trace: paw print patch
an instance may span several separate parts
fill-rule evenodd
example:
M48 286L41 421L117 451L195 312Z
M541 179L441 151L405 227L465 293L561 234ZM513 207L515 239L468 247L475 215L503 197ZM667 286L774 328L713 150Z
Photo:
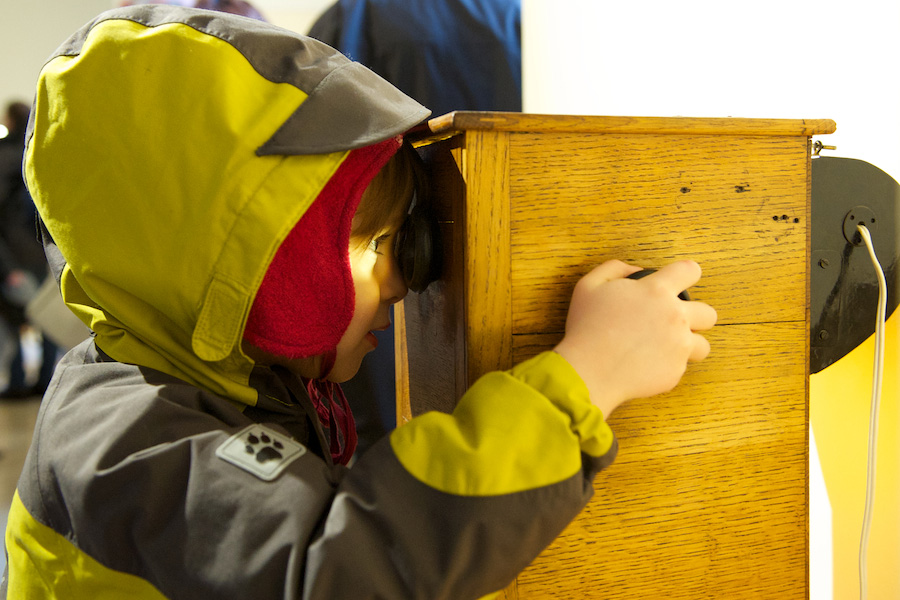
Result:
M247 427L230 437L215 451L218 457L266 481L274 480L289 464L307 452L306 448L294 440L262 425L255 424Z

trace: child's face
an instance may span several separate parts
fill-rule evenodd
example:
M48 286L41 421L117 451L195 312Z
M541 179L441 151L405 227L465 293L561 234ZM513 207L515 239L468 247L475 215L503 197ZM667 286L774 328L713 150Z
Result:
M395 238L402 224L402 218L397 218L395 222L387 224L380 235L367 244L351 238L349 255L355 292L355 306L352 318L337 346L335 364L326 379L340 383L352 378L357 372L365 355L377 347L377 340L371 331L384 330L391 324L389 307L405 297L408 291L393 251ZM267 353L244 340L243 347L246 354L261 364L278 364L303 377L317 378L321 371L321 357L291 359Z
M385 329L391 324L389 307L404 298L408 291L394 253L394 241L403 222L402 215L386 225L381 233L367 245L360 245L358 241L351 239L350 254L351 271L355 289L355 307L351 321L338 344L335 363L328 379L337 382L346 381L356 374L365 355L377 346L377 340L372 332Z
M372 332L386 329L390 324L390 306L404 298L408 290L394 253L395 240L406 218L413 194L413 175L407 171L396 155L372 181L362 197L351 227L349 258L355 293L355 303L352 317L335 350L335 361L326 378L334 382L344 382L356 374L365 355L376 347L378 342ZM269 353L243 339L241 348L249 358L261 365L281 365L297 375L312 379L320 377L323 370L323 355L301 358L290 358Z

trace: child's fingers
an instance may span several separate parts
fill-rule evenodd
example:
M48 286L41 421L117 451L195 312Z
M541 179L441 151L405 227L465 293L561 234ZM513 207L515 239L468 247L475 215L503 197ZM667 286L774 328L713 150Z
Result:
M699 362L705 359L709 355L711 348L709 341L703 336L697 333L693 334L693 345L690 353L688 357L688 362Z
M621 279L626 277L641 270L640 268L623 262L619 260L609 260L594 268L588 276L593 284L600 284L617 279Z
M669 293L677 294L689 288L698 282L702 273L700 266L696 262L689 260L683 260L668 265L648 277L653 277L656 283L663 286ZM685 304L689 323L692 331L704 331L713 327L717 321L717 313L714 308L702 302L691 301Z
M704 331L712 328L717 323L717 313L715 309L709 305L702 302L692 301L685 304L685 308L690 326L692 331Z
M667 265L651 275L647 278L653 278L655 282L663 285L666 290L671 292L676 295L696 284L701 277L702 271L698 263L691 260L683 260Z
M677 294L689 288L698 282L702 273L700 266L695 261L685 260L668 265L651 276L656 278L656 283L665 287L670 293ZM717 323L717 312L709 305L702 302L692 301L683 305L692 332L705 331L710 329ZM688 357L688 362L699 362L703 360L709 355L711 348L709 341L702 335L698 333L692 333L692 343Z

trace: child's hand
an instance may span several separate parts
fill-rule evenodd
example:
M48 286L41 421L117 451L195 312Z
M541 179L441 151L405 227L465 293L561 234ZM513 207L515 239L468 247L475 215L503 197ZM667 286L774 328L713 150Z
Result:
M682 261L671 264L640 280L632 280L625 277L641 269L618 261L609 261L597 267L579 281L573 293L566 324L566 334L555 350L569 362L583 378L590 392L592 401L608 417L617 406L626 400L650 396L668 391L675 387L685 371L687 362L703 360L711 350L708 341L696 332L710 329L718 319L715 309L703 303L682 301L676 295L698 282L701 272L699 265L692 261Z

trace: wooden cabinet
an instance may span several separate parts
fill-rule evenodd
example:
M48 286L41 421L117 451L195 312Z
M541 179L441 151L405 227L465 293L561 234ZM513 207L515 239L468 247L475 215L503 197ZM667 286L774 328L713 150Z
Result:
M653 268L683 257L699 261L705 276L690 294L718 309L719 323L708 335L713 351L705 362L690 366L681 384L672 393L623 405L608 419L621 444L617 461L595 480L595 497L575 522L505 590L509 599L655 598L806 599L808 588L808 523L807 480L810 191L810 136L834 132L833 121L543 116L507 113L455 113L430 121L431 132L417 144L435 181L435 204L445 241L443 278L422 294L410 294L397 311L398 359L398 412L402 420L432 409L448 411L469 385L489 370L505 369L552 346L561 338L568 301L576 281L596 264L614 258Z

